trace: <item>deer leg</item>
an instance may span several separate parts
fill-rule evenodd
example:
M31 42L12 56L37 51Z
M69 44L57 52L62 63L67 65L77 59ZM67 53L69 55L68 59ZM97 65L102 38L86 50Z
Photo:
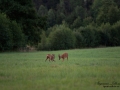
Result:
M46 62L48 58L46 58L45 62Z

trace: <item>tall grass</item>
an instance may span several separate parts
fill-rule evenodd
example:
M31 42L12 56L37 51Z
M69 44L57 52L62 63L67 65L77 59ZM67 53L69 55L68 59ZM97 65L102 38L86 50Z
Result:
M120 65L120 47L109 47L107 48L84 49L68 50L54 51L50 51L30 52L22 52L4 53L0 53L0 90L114 90L119 90L120 88L120 70L119 71ZM61 54L65 52L68 52L69 55L69 59L62 62L62 60L58 60L58 54ZM55 60L55 62L51 62L47 61L45 63L46 55L50 53L50 54L54 53L56 55ZM114 86L119 86L119 87L104 87L105 85L103 84L107 83L109 84L108 86L114 82Z

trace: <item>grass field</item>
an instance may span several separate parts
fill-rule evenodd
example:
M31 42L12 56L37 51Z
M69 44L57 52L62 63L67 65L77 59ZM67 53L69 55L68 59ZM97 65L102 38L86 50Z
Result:
M0 53L0 90L120 90L120 47L108 47L106 48L83 49L66 50L54 51L49 51L29 52L14 52ZM65 52L69 53L69 61L65 60L63 63L62 60L58 60L58 54L61 54ZM52 54L52 53L56 55L55 58L55 62L51 62L47 61L45 63L46 55L48 54Z

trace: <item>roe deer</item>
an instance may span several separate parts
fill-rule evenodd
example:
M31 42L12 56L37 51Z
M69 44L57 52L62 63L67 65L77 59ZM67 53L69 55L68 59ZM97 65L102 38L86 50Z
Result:
M50 62L51 59L51 61L55 61L54 58L55 60L55 55L53 54L47 54L45 62L48 58Z
M66 57L68 61L68 53L65 53L61 55L58 55L60 61L61 57L63 60L63 62Z

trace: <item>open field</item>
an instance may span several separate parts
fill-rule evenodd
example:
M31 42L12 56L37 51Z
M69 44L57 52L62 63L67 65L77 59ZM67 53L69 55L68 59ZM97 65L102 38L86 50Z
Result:
M105 48L85 49L64 50L56 51L49 51L29 52L20 52L4 53L0 53L0 90L120 90L120 47L109 47ZM63 60L58 60L58 54L61 54L65 52L68 52L69 56L69 60L67 62L66 58L64 62L61 61ZM50 54L54 53L56 56L55 58L55 62L51 62L47 61L45 63L46 55L47 54L51 53Z

